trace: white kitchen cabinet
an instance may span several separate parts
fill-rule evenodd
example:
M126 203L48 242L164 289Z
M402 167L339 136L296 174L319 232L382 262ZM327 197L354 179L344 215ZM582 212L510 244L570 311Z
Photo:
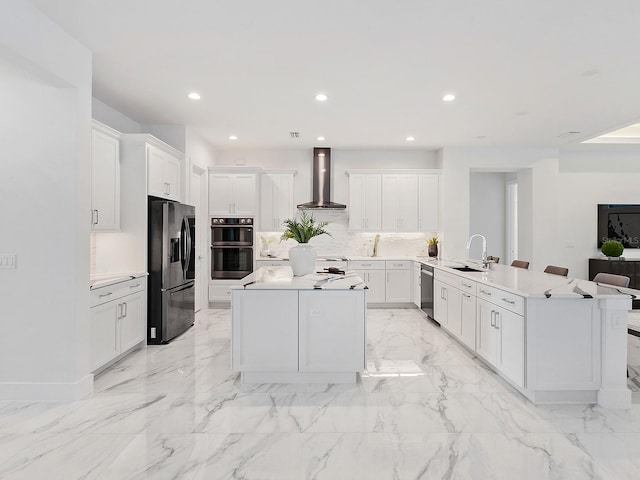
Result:
M419 174L418 178L418 223L417 228L419 231L432 232L440 231L440 175L434 174Z
M382 202L381 227L383 231L392 232L414 232L418 230L418 176L407 174L382 174Z
M524 317L520 315L482 299L477 300L477 340L476 351L481 356L515 384L520 387L524 387Z
M148 195L150 195L177 201L181 201L181 183L182 157L175 154L168 150L163 149L153 145L147 145L148 179Z
M298 290L253 290L244 292L234 297L232 313L232 369L245 372L292 372L298 370Z
M415 305L419 308L421 307L421 298L422 294L421 289L421 263L413 261L412 270L413 273L412 278L412 300Z
M367 285L368 289L367 296L367 303L384 303L386 300L386 284L387 286L385 261L381 260L368 260L366 261L353 261L349 262L349 268L359 275Z
M446 326L448 322L448 290L450 287L438 279L434 279L434 319L442 326Z
M260 175L261 191L261 196L260 229L263 231L284 231L283 224L284 220L295 217L294 200L294 174L290 173L266 173Z
M208 298L209 302L231 302L231 292L230 287L237 284L242 283L238 280L219 280L210 280L208 288Z
M381 190L381 175L377 174L349 174L349 228L353 231L380 231L381 227L382 191Z
M460 327L460 332L459 339L469 348L475 351L476 333L476 314L477 310L476 303L478 298L474 295L461 291L460 294L460 316L461 320Z
M91 290L90 329L91 364L93 370L97 370L144 341L146 337L146 308L145 279L138 278Z
M412 301L411 278L411 261L386 261L386 293L385 298L387 303L408 303Z
M341 291L299 291L299 369L302 372L353 372L365 370L365 326L361 319L365 317L365 306L360 295L346 295Z
M98 122L94 121L92 125L91 150L91 207L92 211L91 228L96 231L107 230L120 230L120 145L119 141L120 133Z
M256 216L256 210L257 175L254 173L223 173L209 172L209 216L221 215Z

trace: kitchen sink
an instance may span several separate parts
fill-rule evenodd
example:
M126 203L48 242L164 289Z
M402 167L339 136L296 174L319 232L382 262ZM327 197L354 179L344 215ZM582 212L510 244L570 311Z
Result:
M483 272L483 270L481 270L475 269L467 266L464 266L460 267L449 267L451 268L459 271L468 272Z

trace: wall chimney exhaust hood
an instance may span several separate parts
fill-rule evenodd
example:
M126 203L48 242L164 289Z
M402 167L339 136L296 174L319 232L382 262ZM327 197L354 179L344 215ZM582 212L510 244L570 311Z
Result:
M346 205L330 201L330 196L331 164L331 148L319 148L317 147L313 149L313 169L312 173L313 201L297 205L297 209L345 209Z

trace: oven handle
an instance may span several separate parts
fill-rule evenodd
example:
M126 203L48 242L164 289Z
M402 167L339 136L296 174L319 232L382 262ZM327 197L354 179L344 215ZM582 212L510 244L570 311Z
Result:
M210 248L251 248L253 247L253 243L251 242L213 242Z

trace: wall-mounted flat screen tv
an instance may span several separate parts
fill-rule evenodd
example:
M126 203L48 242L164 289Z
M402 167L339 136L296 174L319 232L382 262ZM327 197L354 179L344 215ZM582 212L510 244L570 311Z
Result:
M606 240L617 240L621 242L625 248L640 248L640 205L636 204L598 204L598 247L599 249Z

